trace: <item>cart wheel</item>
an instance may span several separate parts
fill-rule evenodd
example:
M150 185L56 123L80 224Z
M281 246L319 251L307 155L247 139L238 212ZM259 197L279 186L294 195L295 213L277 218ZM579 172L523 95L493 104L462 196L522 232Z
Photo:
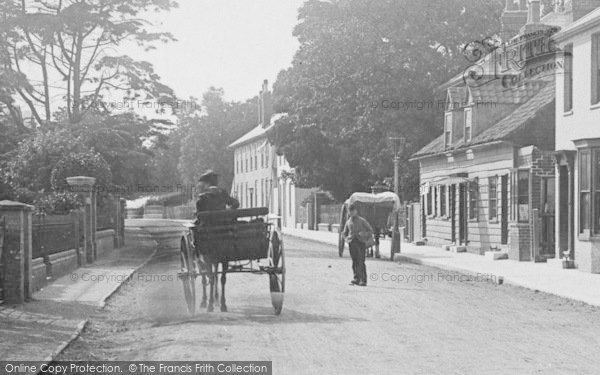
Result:
M339 233L338 243L338 247L339 257L343 257L344 248L345 244L345 241L342 233Z
M194 273L195 271L192 250L186 238L182 238L180 251L181 267L181 271L180 278L182 282L184 295L190 315L194 316L196 311L196 300L195 277Z
M286 271L285 266L285 260L283 244L282 240L277 232L273 230L269 243L269 258L270 266L272 269L269 273L269 277L271 297L272 304L275 310L275 314L278 315L281 313L283 305L285 288L285 275Z

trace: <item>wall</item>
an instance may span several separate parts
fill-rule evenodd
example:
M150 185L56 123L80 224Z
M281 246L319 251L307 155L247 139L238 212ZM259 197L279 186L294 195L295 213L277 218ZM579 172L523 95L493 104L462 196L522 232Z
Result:
M107 253L115 248L114 244L115 238L115 230L103 230L105 231L100 231L96 233L97 253L99 258Z
M231 194L239 200L242 208L247 208L251 206L249 189L253 189L252 196L252 207L269 206L269 202L267 196L270 191L270 182L272 179L272 169L274 154L274 148L270 145L265 143L267 137L261 137L248 144L240 146L234 150L234 168L235 174ZM243 169L239 169L238 162L243 163ZM252 168L250 168L250 160L252 160ZM246 161L248 161L248 169L246 169ZM266 157L268 149L268 158Z
M467 150L455 152L454 160L449 161L445 155L421 160L421 183L429 182L435 185L437 179L447 178L450 174L467 173L469 179L479 178L478 220L468 221L468 229L469 251L480 254L492 247L501 246L501 234L500 215L497 221L489 222L488 191L488 177L498 176L498 198L501 194L500 187L500 176L509 174L515 165L513 146L500 144L472 149L473 158L467 157ZM452 222L449 217L438 217L428 216L426 222L426 236L428 243L433 245L450 244L452 236ZM458 206L456 212L456 221L458 224ZM458 203L458 187L456 193L456 200ZM447 204L448 214L451 206ZM508 194L510 198L510 185ZM500 207L498 211L501 216Z

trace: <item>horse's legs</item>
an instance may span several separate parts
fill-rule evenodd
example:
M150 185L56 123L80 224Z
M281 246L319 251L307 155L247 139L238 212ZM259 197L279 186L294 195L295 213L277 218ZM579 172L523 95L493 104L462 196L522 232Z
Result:
M215 278L215 300L218 300L219 298L218 278L219 265L217 262L214 266L215 270L214 276Z
M200 306L200 307L204 308L207 307L207 288L208 280L206 276L207 275L202 275L202 300Z
M221 286L221 311L223 312L227 312L227 310L225 294L226 274L228 269L228 263L223 261L222 265Z
M214 265L210 265L210 272L209 276L210 282L210 292L207 311L210 312L214 311L214 293L216 277L216 274Z

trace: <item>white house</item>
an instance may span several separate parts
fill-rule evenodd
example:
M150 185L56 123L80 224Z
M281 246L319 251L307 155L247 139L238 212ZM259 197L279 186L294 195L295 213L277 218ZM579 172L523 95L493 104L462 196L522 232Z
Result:
M271 213L280 216L282 226L294 228L303 218L299 217L301 202L309 195L309 190L296 188L290 176L293 170L283 156L277 155L275 147L268 142L267 132L274 127L277 120L281 118L286 114L276 114L272 115L270 93L268 89L268 83L265 79L259 98L259 122L256 127L229 145L234 153L234 179L231 191L240 201L242 208L259 207L269 207Z
M556 181L557 196L560 197L556 203L557 220L555 224L557 249L562 256L567 252L581 271L596 273L600 273L600 7L573 22L554 36L558 48L562 49L566 74L556 76Z

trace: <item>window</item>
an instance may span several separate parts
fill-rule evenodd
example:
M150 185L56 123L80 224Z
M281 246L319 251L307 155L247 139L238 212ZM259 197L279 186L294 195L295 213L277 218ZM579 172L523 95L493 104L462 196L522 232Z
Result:
M249 164L248 166L248 160L246 157L245 162L245 170L247 173L249 169L248 168Z
M465 111L465 139L467 142L472 140L472 108L466 108Z
M474 180L469 182L469 220L478 220L478 209L479 189L479 185L478 178Z
M264 146L261 150L261 168L264 168L265 161L264 159L265 155Z
M592 38L591 69L591 104L596 104L600 102L600 33L592 34Z
M580 226L580 233L589 233L591 226L591 185L592 177L591 158L592 150L586 149L579 152L579 196L580 218L579 222Z
M255 152L254 161L255 170L259 169L258 168L258 154L259 153Z
M498 220L498 178L499 177L495 176L488 179L488 197L489 221Z
M288 215L291 215L292 213L292 202L293 204L292 195L292 182L290 181L288 181Z
M445 147L447 147L451 145L452 139L452 113L446 113L445 118L445 124L444 143Z
M564 78L563 76L564 88L563 92L564 98L564 112L570 112L573 108L573 46L574 45L570 44L564 47Z
M428 188L427 197L427 214L428 216L432 214L433 211L432 206L432 188L430 187Z
M265 167L268 168L270 167L270 161L269 157L270 153L269 145L267 144L265 147L266 160L266 164Z
M447 216L447 206L446 202L447 198L447 187L445 186L440 186L440 214L443 218Z
M515 181L516 187L512 190L515 192L514 201L514 207L515 217L518 222L525 223L529 222L529 191L530 179L528 170L518 170L515 175Z
M434 187L433 192L433 216L436 217L438 213L438 187Z

